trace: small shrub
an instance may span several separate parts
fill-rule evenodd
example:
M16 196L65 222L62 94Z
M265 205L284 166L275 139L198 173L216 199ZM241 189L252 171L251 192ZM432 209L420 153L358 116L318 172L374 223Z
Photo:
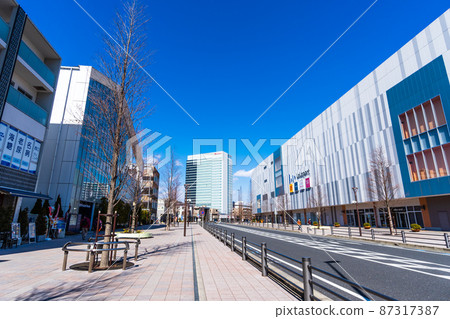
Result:
M369 223L364 223L363 226L365 227L369 227L372 225Z
M417 224L411 224L411 229L416 229L421 230L421 226Z
M314 221L313 224L314 226L318 226L318 222L316 221Z
M335 227L340 227L340 223L336 222L334 224Z

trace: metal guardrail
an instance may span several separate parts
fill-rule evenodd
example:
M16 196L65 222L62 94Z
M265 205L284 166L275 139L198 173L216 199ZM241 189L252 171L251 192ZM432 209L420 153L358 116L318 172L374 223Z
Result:
M268 248L266 243L257 244L249 241L244 237L240 240L236 239L234 232L229 236L226 230L219 227L208 224L204 228L227 246L230 246L231 251L241 254L242 260L251 262L261 270L262 276L270 276L290 290L295 290L300 293L303 300L308 301L317 301L321 300L318 296L327 293L341 300L352 300L337 291L329 288L318 281L327 282L331 279L350 287L363 291L365 294L360 296L370 301L370 296L376 297L380 300L395 301L395 299L386 295L343 278L311 265L311 258L307 257L303 257L301 261ZM320 293L315 295L314 288L318 288ZM326 279L316 275L316 272L326 277ZM242 244L237 246L236 242Z
M65 271L67 266L68 255L70 251L75 252L86 252L90 255L88 272L91 273L93 270L95 258L95 255L101 252L106 251L117 252L115 251L124 250L123 260L123 264L122 269L125 270L127 261L127 253L129 249L129 242L115 242L69 242L65 244L62 248L64 252L64 257L63 261L62 270ZM89 248L77 248L73 246L80 246L85 245ZM103 245L108 245L110 248L103 248ZM119 244L125 247L118 247Z
M449 233L411 232L406 230L396 229L396 234L391 236L389 229L377 229L371 228L369 229L361 228L361 236L359 236L359 230L355 231L354 227L346 227L324 226L327 228L316 229L318 228L312 228L308 225L302 225L306 227L306 233L325 236L328 229L330 230L329 234L339 236L350 238L357 238L370 239L374 241L378 240L382 240L407 244L412 243L410 244L441 247L450 249L450 238ZM303 229L294 224L268 223L247 222L241 224L258 228L296 230L303 233Z

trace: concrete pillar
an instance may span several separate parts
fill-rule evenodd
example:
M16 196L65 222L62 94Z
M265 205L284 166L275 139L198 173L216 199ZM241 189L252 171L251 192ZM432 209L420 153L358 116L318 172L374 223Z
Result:
M14 215L13 220L14 223L17 223L19 214L20 213L20 209L22 204L22 199L24 198L20 197L17 197L16 202Z

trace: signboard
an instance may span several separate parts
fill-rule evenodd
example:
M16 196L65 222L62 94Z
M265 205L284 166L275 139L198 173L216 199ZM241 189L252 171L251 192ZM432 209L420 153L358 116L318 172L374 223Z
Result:
M29 223L29 243L33 237L35 242L36 242L36 227L35 223Z
M70 216L69 225L72 226L76 226L77 224L77 219L78 215L76 214L71 214Z
M20 224L18 223L12 223L11 226L11 237L12 239L16 239L20 238Z
M305 178L305 188L307 189L311 188L310 182L310 178L308 177L309 178Z
M37 169L37 164L39 157L41 143L37 141L35 141L32 151L31 156L29 168L29 172L33 174L35 174Z
M294 193L294 184L292 183L290 184L289 185L289 190L291 194Z
M2 152L4 143L6 139L7 130L8 128L6 124L2 123L0 123L0 159Z
M20 131L18 131L16 145L15 145L12 159L11 164L11 168L18 169L20 169L21 162L24 150L26 139L26 134Z
M30 159L31 159L31 155L34 143L34 138L30 137L32 136L27 136L27 137L24 148L24 152L20 168L21 171L28 171L29 167Z
M25 133L4 123L0 123L0 164L15 169L34 174L36 174L38 160L41 148L41 143Z
M14 128L11 127L10 126L6 135L6 139L2 154L1 163L1 165L8 166L9 168L11 161L13 152L15 144L17 137L18 130Z

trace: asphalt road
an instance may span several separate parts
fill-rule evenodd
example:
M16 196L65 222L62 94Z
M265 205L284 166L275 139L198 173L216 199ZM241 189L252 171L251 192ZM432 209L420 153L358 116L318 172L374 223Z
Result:
M257 243L266 242L267 248L299 260L303 257L311 257L312 265L358 284L399 300L407 301L414 300L450 300L450 254L371 243L350 240L273 230L261 229L237 225L217 224L213 226L216 226L227 230L229 236L233 232L238 241L245 235L248 242ZM352 300L378 299L360 289L353 288L336 280L332 280L321 274L313 272L314 274L331 281L340 286L332 288ZM318 281L322 284L330 286L323 282Z

